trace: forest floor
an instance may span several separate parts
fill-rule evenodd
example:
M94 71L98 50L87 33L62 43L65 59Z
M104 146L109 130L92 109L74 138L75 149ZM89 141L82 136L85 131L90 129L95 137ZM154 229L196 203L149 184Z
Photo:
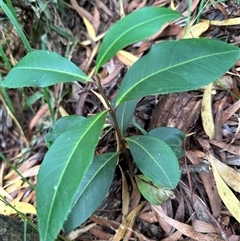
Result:
M208 163L203 164L206 168L198 173L190 170L191 166L202 164L206 158L205 151L211 149L213 156L225 165L222 169L236 186L240 186L239 175L236 181L227 167L239 173L240 159L240 62L238 62L219 80L221 85L214 85L212 92L212 104L208 114L214 117L214 130L204 128L200 107L192 124L188 129L179 127L191 137L187 137L184 147L186 155L178 161L183 169L180 183L174 191L176 199L169 199L162 205L152 206L140 196L139 191L128 176L123 160L119 162L123 172L118 167L107 197L97 211L79 228L67 234L67 238L73 240L162 240L166 241L183 240L219 240L240 241L240 225L226 206L217 189L219 181L214 175ZM122 16L145 6L159 6L175 9L184 15L183 20L168 25L150 40L129 46L124 50L136 56L141 56L147 53L151 46L158 41L176 40L184 37L187 21L189 17L189 37L201 37L217 39L236 46L240 46L240 1L205 1L195 0L189 1L171 0L89 1L82 0L56 1L37 1L12 0L12 2L22 27L33 48L53 51L69 59L88 75L93 70L99 45L106 31ZM32 184L36 185L38 171L47 149L44 138L51 125L50 114L41 89L37 88L7 89L10 102L6 100L6 96L1 90L0 101L0 196L35 222L36 216L36 193L18 175L13 169L14 165ZM54 110L56 119L67 114L77 114L87 117L102 110L101 102L90 90L90 85L72 83L63 85L59 84L48 89L55 106ZM0 7L0 45L13 66L27 53L13 27ZM127 56L115 57L102 67L100 72L101 82L109 99L113 99L120 83L127 70ZM135 121L146 130L161 125L156 119L153 124L153 117L159 96L148 96L139 101L134 116ZM19 215L0 199L0 213L19 220ZM0 75L4 79L9 70L0 55ZM98 147L98 153L111 151L112 138L109 142ZM239 193L232 189L227 189L237 197L232 202L239 210ZM205 88L196 91L200 106ZM133 126L128 129L128 135L137 134L138 130ZM125 223L123 212L133 218L132 222ZM132 217L131 211L141 204L141 208ZM213 131L216 136L211 139L205 134ZM126 232L121 232L121 224L127 226ZM8 105L12 102L12 108ZM228 201L230 197L226 194Z

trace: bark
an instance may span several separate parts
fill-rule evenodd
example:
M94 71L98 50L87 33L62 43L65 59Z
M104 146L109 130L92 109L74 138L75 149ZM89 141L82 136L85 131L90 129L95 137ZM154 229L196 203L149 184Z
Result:
M201 100L197 97L195 93L182 92L184 93L175 93L161 96L156 106L153 111L149 130L161 126L165 126L174 127L179 129L186 133L191 130L194 126L199 117L200 113L201 105Z
M20 221L18 221L8 216L0 215L0 241L23 241L24 239L24 223ZM39 236L37 231L32 227L28 225L27 224L26 240L29 241L39 241Z

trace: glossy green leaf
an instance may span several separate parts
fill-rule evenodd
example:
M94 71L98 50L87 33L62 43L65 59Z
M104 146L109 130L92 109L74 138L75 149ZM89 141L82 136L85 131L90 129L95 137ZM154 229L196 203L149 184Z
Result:
M1 85L8 88L33 87L45 87L60 83L76 81L85 81L90 80L88 76L74 64L72 62L56 53L43 50L36 50L28 54L19 61L9 73L4 80Z
M138 10L130 14L117 22L109 29L104 38L97 57L96 72L98 72L99 68L111 58L120 50L129 45L135 42L146 39L161 29L166 23L177 19L182 16L180 13L166 8L158 8L153 6L151 7L145 7Z
M37 192L38 229L40 234L40 239L46 241L53 241L56 237L63 226L63 224L69 214L74 203L75 196L81 183L85 176L89 167L92 163L94 152L96 146L104 124L106 116L106 110L92 117L88 118L73 126L58 137L54 142L49 150L46 154L42 164L38 175Z
M214 81L220 77L230 68L231 68L240 57L240 52L239 48L229 44L215 40L209 39L183 39L178 41L171 41L161 42L155 45L150 49L149 53L136 62L129 70L122 81L117 97L117 105L123 102L139 98L143 96L157 94L163 94L197 89Z
M183 132L178 129L170 127L157 127L148 132L148 135L158 138L163 141L171 147L177 157L178 158L182 157L185 153L185 152L182 147L184 141L186 136Z
M151 179L155 183L164 187L171 189L175 188L179 181L180 177L180 171L178 161L174 153L170 147L164 142L157 138L147 135L142 136L134 136L126 138L126 140L129 146L130 151L133 157L134 161L144 175Z
M46 135L45 137L46 145L47 145L49 149L50 147L57 138L63 133L75 125L80 123L81 121L85 120L85 117L77 115L69 115L71 116L66 116L59 119L55 122L53 126Z
M107 153L95 157L84 178L76 195L73 208L64 225L64 231L68 232L74 229L79 226L89 218L102 202L106 196L109 190L112 181L114 176L117 161L119 153Z
M133 115L137 104L138 100L131 100L133 101L128 101L121 104L117 107L116 114L117 121L122 135L124 136L126 131L130 124L132 120Z
M141 193L147 201L148 200L151 204L156 205L160 205L164 203L168 198L174 198L174 192L167 188L160 186L162 185L157 185L152 182L151 179L150 179L145 176L141 174L142 175L137 175L135 179L138 187Z

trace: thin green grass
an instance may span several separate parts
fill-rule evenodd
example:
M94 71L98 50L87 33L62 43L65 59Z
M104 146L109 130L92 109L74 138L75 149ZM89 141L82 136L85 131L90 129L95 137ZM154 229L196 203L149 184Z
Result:
M32 50L32 48L24 33L23 32L21 27L17 20L16 15L16 14L14 15L7 5L2 1L4 0L0 0L0 6L3 10L7 16L8 18L16 29L16 30L24 45L28 52L31 52Z
M2 1L4 0L0 0L0 5L7 16L15 28L25 47L28 53L29 52L33 51L33 50L30 44L22 30L21 26L20 25L17 20L15 12L13 7L11 1L7 0L8 5L7 5ZM47 89L45 88L44 87L43 91L45 99L48 105L50 111L51 117L53 124L55 121L54 112ZM2 55L5 60L4 60L8 67L10 67L10 64L2 49ZM10 110L14 112L12 107L13 107L8 100L9 107ZM4 92L6 95L6 91L1 91ZM6 98L9 100L11 98ZM32 107L31 110L33 111ZM0 53L1 55L1 51Z
M184 36L185 36L189 33L190 29L194 24L199 22L200 21L200 17L205 8L208 6L215 4L216 3L225 2L228 0L218 0L213 3L214 2L210 2L210 0L204 1L206 0L201 0L199 4L198 11L196 16L192 21L191 18L191 12L192 4L192 0L189 0L188 13L188 15L186 20L186 24Z
M5 64L8 70L10 70L12 67L11 63L4 52L2 46L0 46L0 56L2 57L3 61Z
M28 185L33 189L31 190L36 190L36 187L23 176L13 164L12 166L12 164L1 152L0 154L0 158L13 170L21 177L24 182L28 183Z
M13 205L9 202L1 195L0 196L0 201L4 203L8 206L12 208L14 210L15 210L18 215L24 219L22 220L26 220L26 222L30 225L37 231L38 231L37 226L24 214L15 208L14 205Z

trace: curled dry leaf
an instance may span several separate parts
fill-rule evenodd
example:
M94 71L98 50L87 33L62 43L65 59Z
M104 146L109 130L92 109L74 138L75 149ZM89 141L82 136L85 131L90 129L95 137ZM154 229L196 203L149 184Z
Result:
M187 33L184 37L185 38L197 38L201 36L203 32L204 33L209 27L211 25L207 22L200 22L194 25L189 29Z
M196 219L192 221L192 223L194 230L202 233L217 233L215 234L219 233L219 231L217 227L209 223L207 223Z
M208 21L210 20L205 20L206 22L210 22L211 25L222 26L227 26L240 25L240 17L236 18L221 20L214 20Z
M169 217L162 212L159 208L161 206L157 206L151 205L153 210L155 210L159 216L167 222L173 227L181 232L181 233L194 240L201 241L208 241L212 240L217 241L221 241L223 240L219 237L208 234L202 234L195 231L192 226L180 222Z
M83 17L83 20L87 30L87 32L92 39L94 40L96 38L96 34L95 30L93 26L89 20L87 18Z
M215 140L211 140L208 142L222 149L220 150L222 151L226 151L232 154L236 155L240 155L240 149L238 145L230 145L224 142L220 142Z
M134 224L135 218L136 218L138 214L146 203L147 202L143 202L140 204L127 215L122 222L119 227L115 234L113 239L114 241L118 241L122 240L125 236L127 232L132 226Z
M123 217L127 216L129 208L130 202L129 191L128 191L129 189L127 181L125 175L120 166L119 167L121 172L122 180L122 211Z
M240 194L240 187L239 183L240 179L240 173L236 171L232 168L231 168L225 164L221 162L216 158L211 155L210 157L211 161L211 162L215 167L220 175L227 185L237 192L239 192Z
M226 206L235 219L239 222L240 222L240 202L230 189L226 184L220 175L217 168L215 164L214 156L210 153L208 153L207 156L212 166L214 176L219 194L223 202Z
M126 51L122 50L121 50L117 52L117 56L120 61L128 67L129 67L136 62L139 58L132 54Z
M240 99L237 101L232 105L225 110L224 110L221 121L222 124L226 122L236 111L240 109Z
M0 214L9 215L18 213L15 211L18 210L19 212L31 214L36 214L36 208L31 204L23 202L15 201L15 200L11 202L11 204L15 209L12 208L8 205L7 205L2 202L0 202Z
M213 216L216 217L217 217L220 215L222 206L222 202L216 187L212 171L207 173L200 173L199 175L202 181L209 199L210 204ZM190 161L191 162L195 165L202 163L202 160L192 151L188 151L187 150L186 155Z
M211 140L214 139L215 135L215 134L212 109L212 98L211 94L212 88L212 83L206 87L206 88L203 95L202 104L201 114L202 118L202 122L204 130Z

